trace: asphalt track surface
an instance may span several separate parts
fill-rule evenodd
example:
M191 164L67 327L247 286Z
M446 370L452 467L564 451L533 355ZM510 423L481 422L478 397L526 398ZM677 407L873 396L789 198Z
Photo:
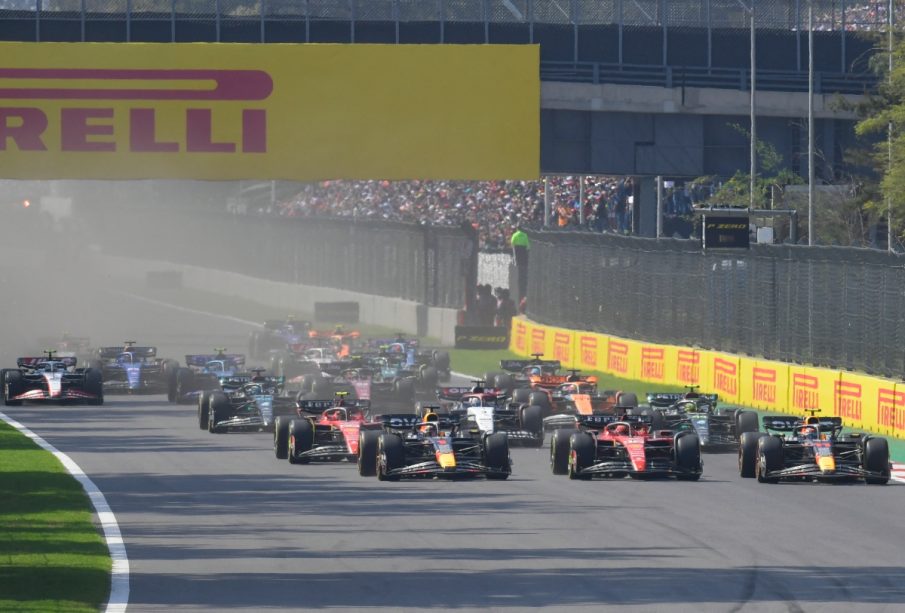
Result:
M379 481L359 477L352 463L295 466L274 459L268 433L212 435L198 429L193 407L168 405L162 397L109 396L103 407L29 405L4 409L75 460L105 494L121 526L132 568L129 611L412 610L620 609L646 611L901 611L905 605L905 543L901 526L905 487L890 486L782 484L771 486L738 479L734 455L705 455L705 477L698 483L623 481L574 482L550 474L547 449L513 449L514 475L506 482ZM0 324L0 352L6 366L23 350L36 350L35 338L67 332L90 335L95 344L115 344L127 339L159 345L163 357L208 351L215 346L243 348L249 328L217 317L193 314L124 297L110 282L84 274L60 274L2 267L0 273L4 309Z

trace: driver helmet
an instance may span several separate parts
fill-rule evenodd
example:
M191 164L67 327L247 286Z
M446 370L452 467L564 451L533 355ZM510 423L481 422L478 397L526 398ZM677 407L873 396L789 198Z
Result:
M806 425L799 428L799 438L804 439L813 439L817 438L817 430L814 426L810 425Z
M476 397L473 397L468 399L468 406L474 407L478 407L482 404L481 403L480 399Z
M613 432L617 435L624 436L628 436L630 433L629 427L625 424L618 424L614 427Z

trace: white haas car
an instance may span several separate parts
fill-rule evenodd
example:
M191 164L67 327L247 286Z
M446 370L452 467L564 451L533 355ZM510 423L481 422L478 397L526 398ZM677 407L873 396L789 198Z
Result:
M103 405L103 389L101 372L93 369L76 369L77 359L73 357L54 357L54 351L48 351L46 357L23 357L17 359L17 369L4 369L0 372L4 401L7 406L16 406L26 402L83 402L94 405Z

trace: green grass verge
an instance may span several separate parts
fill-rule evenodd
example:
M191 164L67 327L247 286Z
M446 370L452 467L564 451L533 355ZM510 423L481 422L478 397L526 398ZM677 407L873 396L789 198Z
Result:
M499 372L499 363L501 359L519 359L524 357L508 351L451 349L450 353L452 369L457 372L476 377L483 377L486 372ZM677 387L619 378L602 372L582 371L598 376L598 389L613 389L636 393L643 403L644 394L648 392L672 392L677 391ZM891 455L894 461L905 462L905 440L887 437ZM762 411L756 411L761 415L766 414Z
M105 542L94 523L91 504L80 484L68 473L56 458L4 422L0 422L0 611L37 612L63 611L67 612L98 611L108 598L112 563Z

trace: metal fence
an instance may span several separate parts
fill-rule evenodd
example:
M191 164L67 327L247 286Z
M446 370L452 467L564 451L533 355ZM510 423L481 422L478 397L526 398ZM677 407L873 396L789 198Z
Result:
M294 218L230 215L185 211L174 217L171 211L163 215L159 209L138 209L130 206L127 218L109 210L95 221L95 233L106 252L118 255L142 255L179 263L235 272L276 281L335 288L363 293L405 299L436 307L463 308L466 298L466 288L475 285L477 276L477 239L473 231L464 228L427 226L397 222L359 221L347 218ZM165 252L150 253L144 245L168 245ZM141 228L140 241L133 232L122 233L122 227Z
M775 246L759 245L744 253L702 252L697 241L661 240L577 232L531 232L528 316L543 323L665 343L697 346L785 361L851 369L900 378L905 372L905 257L870 250L836 247Z
M807 0L0 0L0 40L188 42L192 41L267 42L487 43L540 44L542 61L709 68L742 68L748 65L749 6L754 2L758 45L757 69L801 72L807 68ZM868 72L867 62L874 40L864 34L886 29L888 0L815 0L815 70L822 72ZM905 5L898 3L897 12L905 17Z

